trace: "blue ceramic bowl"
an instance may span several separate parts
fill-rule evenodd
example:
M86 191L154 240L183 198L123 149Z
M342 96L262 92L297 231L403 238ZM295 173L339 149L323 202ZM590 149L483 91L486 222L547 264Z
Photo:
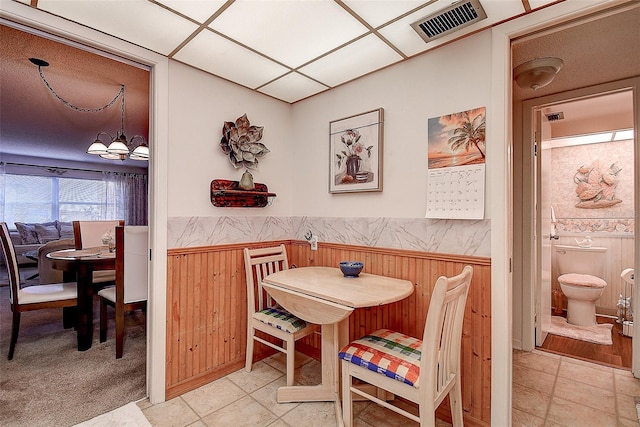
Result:
M357 261L342 261L339 265L340 268L345 277L357 277L362 270L365 265L361 262Z

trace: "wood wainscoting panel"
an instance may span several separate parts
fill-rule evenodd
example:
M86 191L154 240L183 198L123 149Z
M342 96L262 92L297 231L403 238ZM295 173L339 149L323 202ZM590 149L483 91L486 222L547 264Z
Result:
M242 249L272 246L284 243L288 250L289 263L298 267L311 266L337 266L342 260L357 260L365 263L364 272L410 280L415 286L415 292L405 300L382 306L355 310L349 320L350 339L356 339L379 328L390 328L421 339L432 290L437 278L442 275L451 276L459 273L467 263L475 268L466 309L463 330L461 367L464 417L468 425L490 425L491 351L490 260L485 258L337 244L319 243L318 251L311 251L309 243L302 241L278 241L178 249L171 249L168 254L166 399L170 399L244 367L246 339L246 285ZM320 352L320 337L315 333L296 344L298 349L318 359ZM256 342L255 360L259 360L274 351ZM439 411L439 416L450 421L449 402L445 400Z

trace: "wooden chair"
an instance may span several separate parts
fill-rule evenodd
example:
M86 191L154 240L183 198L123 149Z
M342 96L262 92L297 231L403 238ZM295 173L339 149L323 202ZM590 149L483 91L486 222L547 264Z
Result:
M461 398L460 365L461 338L465 307L473 270L471 266L466 266L459 275L449 278L443 276L438 278L432 293L422 340L385 329L378 330L345 346L339 353L342 370L342 387L344 423L346 427L353 426L352 393L362 396L411 419L423 426L434 427L436 422L435 411L448 394L451 407L453 426L463 426L463 414ZM404 398L419 405L419 417L395 406L352 385L352 378L356 378Z
M8 360L12 360L13 358L19 330L21 314L23 312L47 308L68 307L75 307L77 303L77 287L75 282L32 286L21 288L19 269L15 249L11 240L6 222L0 222L0 239L8 272L11 310L13 314L12 321L12 328ZM65 312L63 325L69 328L73 319L69 319L76 313L72 312Z
M148 226L117 226L116 231L116 286L99 290L100 304L100 342L106 341L107 327L107 304L115 307L116 345L116 358L121 358L123 353L124 333L124 316L126 312L138 309L146 309L148 293L148 262L149 258L148 245Z
M102 240L102 236L106 233L110 232L115 239L115 226L124 226L124 220L91 221L72 221L74 232L75 248L79 249L103 246ZM93 272L93 284L108 285L115 283L115 270L104 270Z
M282 244L276 247L253 249L244 248L244 255L247 289L247 300L248 306L246 363L245 368L247 372L251 372L253 359L253 345L255 340L286 354L286 366L287 386L293 385L294 379L295 357L295 341L308 335L317 330L317 325L307 323L303 320L298 318L281 307L263 290L262 279L268 275L289 268L285 247ZM255 335L257 330L275 337L283 341L282 347Z

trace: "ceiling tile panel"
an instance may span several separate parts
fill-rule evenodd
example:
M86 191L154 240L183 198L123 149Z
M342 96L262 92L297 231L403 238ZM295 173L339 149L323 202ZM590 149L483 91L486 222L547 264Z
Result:
M239 1L234 3L209 25L210 27L290 67L295 68L321 55L327 51L335 48L365 33L368 29L332 0L301 1L289 0L287 1Z
M300 69L301 72L315 79L331 86L335 86L391 64L402 59L400 55L374 35L369 35L310 64Z
M295 72L293 72L259 89L259 91L276 98L292 103L296 101L313 95L328 89L327 87Z
M288 69L280 65L246 49L241 46L215 34L207 29L199 34L174 56L175 59L250 88L258 87L289 71Z
M529 4L531 8L532 9L536 9L538 8L549 4L558 2L563 0L529 0Z
M201 23L205 22L208 19L227 2L224 0L160 0L158 2L176 11Z
M423 5L431 3L437 0L397 0L393 1L369 0L345 0L344 3L357 14L373 27L375 28L392 20L403 14Z
M144 0L103 0L81 1L57 0L38 0L38 8L83 24L106 33L152 50L162 54L167 55L174 49L186 38L197 29L196 25L163 8Z

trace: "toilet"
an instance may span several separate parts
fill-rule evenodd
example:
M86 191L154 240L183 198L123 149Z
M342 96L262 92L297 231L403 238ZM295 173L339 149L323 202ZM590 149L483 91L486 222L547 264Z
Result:
M567 298L567 323L582 326L592 326L597 324L596 319L595 302L600 298L607 283L601 278L604 274L606 247L585 247L565 245L555 245L556 260L560 274L558 280L562 291Z

